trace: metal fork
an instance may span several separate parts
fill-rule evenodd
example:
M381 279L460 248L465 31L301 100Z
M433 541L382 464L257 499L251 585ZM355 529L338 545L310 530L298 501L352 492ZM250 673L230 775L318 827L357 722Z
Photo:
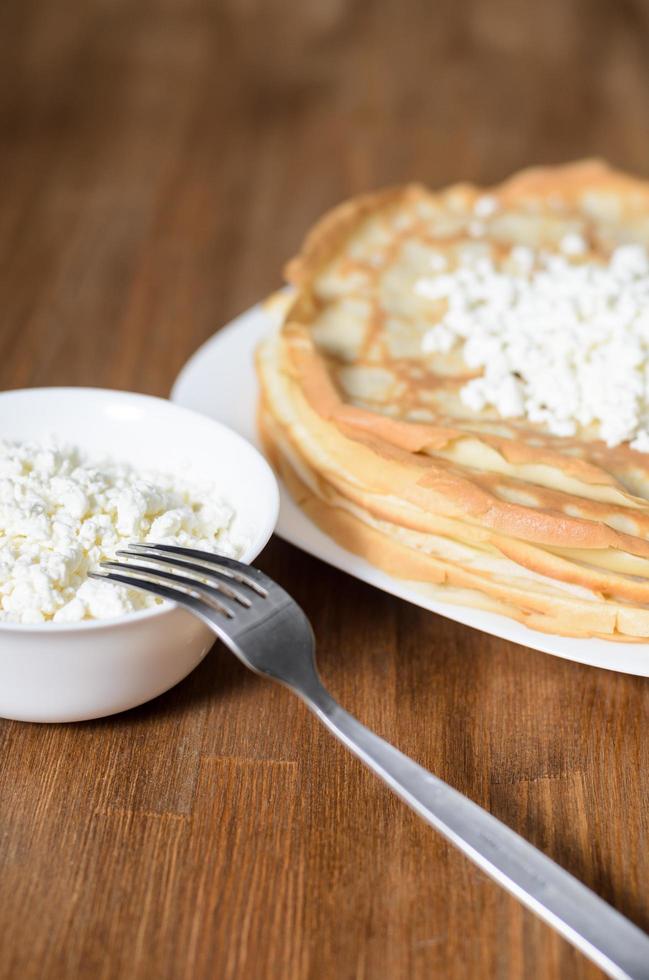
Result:
M649 937L559 866L486 811L411 760L348 714L325 689L316 670L314 634L304 613L287 592L259 570L215 554L171 546L138 543L116 554L125 561L102 562L103 571L91 575L149 592L187 608L204 620L249 669L282 683L300 697L325 726L388 785L409 806L481 868L613 978L649 978Z

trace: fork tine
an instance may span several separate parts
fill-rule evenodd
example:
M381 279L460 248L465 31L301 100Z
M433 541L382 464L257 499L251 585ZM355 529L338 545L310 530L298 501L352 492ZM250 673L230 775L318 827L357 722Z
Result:
M148 554L169 555L177 556L177 559L192 562L203 562L211 568L216 567L227 572L238 582L246 585L258 594L266 597L268 590L264 581L269 581L264 574L257 569L246 565L233 559L211 552L185 548L179 546L150 543L132 543L127 546L129 551L138 556L143 557Z
M218 589L190 578L176 574L165 569L158 569L145 566L113 561L101 561L100 567L123 574L124 577L133 576L132 582L142 581L142 576L156 579L165 583L172 583L183 587L197 594L205 602L231 618L235 616L238 611L243 612L247 608L227 596Z
M109 581L125 585L136 590L155 595L189 607L197 614L211 622L209 615L212 608L201 599L187 593L182 593L177 589L168 587L154 582L137 579L112 572L89 572L87 577L100 581Z
M232 576L222 572L214 565L208 567L206 563L202 565L174 558L170 556L159 555L146 552L141 555L135 551L125 550L119 550L115 552L115 557L131 559L135 556L152 563L153 569L157 566L171 566L186 571L194 572L209 584L216 588L225 595L235 600L245 607L250 607L251 603L247 596L231 586L234 580ZM133 568L142 566L129 565Z

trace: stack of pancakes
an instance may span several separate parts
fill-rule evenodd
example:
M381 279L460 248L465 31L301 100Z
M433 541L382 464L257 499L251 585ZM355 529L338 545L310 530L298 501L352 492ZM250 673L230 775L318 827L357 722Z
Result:
M638 641L649 636L649 457L623 444L610 449L590 429L569 437L553 436L543 424L498 416L494 409L470 410L459 391L473 375L456 350L425 354L421 339L439 314L412 288L418 277L431 275L432 257L442 252L451 265L459 249L479 238L497 257L520 245L552 252L569 233L584 236L593 261L603 260L621 242L649 243L649 186L592 161L570 166L526 171L488 192L491 213L478 218L485 191L463 184L435 194L417 185L395 189L349 201L323 218L307 238L301 254L288 265L288 277L294 287L279 329L259 348L257 364L261 385L260 424L266 449L290 491L310 518L342 545L392 575L414 583L438 598L502 613L536 629L567 635Z

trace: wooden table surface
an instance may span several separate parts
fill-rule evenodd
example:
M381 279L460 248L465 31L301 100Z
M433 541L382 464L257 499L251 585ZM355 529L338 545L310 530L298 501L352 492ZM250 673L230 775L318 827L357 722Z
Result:
M0 379L2 387L76 384L128 388L165 396L188 355L223 323L280 284L280 267L321 210L354 192L414 177L438 185L460 178L490 182L524 165L596 154L649 175L649 5L631 0L420 2L133 0L4 0L0 12ZM426 827L326 734L290 694L256 679L218 647L182 685L142 708L99 722L51 727L0 721L0 976L13 980L279 978L286 980L416 978L595 978L600 973ZM275 539L260 564L294 593L314 623L322 671L333 692L365 722L517 830L648 930L649 682L564 662L466 629L369 588Z

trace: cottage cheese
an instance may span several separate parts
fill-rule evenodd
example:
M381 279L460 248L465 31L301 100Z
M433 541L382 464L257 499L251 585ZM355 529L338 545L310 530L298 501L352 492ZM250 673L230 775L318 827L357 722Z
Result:
M487 250L479 255L469 246L460 251L454 268L415 281L414 292L443 307L442 319L422 336L423 353L437 353L459 348L468 367L482 372L460 389L462 401L476 412L491 405L503 417L519 417L543 424L556 436L571 436L588 426L610 446L628 441L634 449L649 453L649 258L644 247L635 244L619 245L605 262L588 256L588 245L579 234L566 234L556 254L516 245L498 264Z
M237 528L233 508L221 499L214 485L191 485L167 474L138 472L131 466L112 461L94 464L72 447L0 441L0 620L20 623L63 622L110 618L155 605L160 600L124 587L87 578L88 572L128 543L147 541L188 546L239 558L248 543Z

